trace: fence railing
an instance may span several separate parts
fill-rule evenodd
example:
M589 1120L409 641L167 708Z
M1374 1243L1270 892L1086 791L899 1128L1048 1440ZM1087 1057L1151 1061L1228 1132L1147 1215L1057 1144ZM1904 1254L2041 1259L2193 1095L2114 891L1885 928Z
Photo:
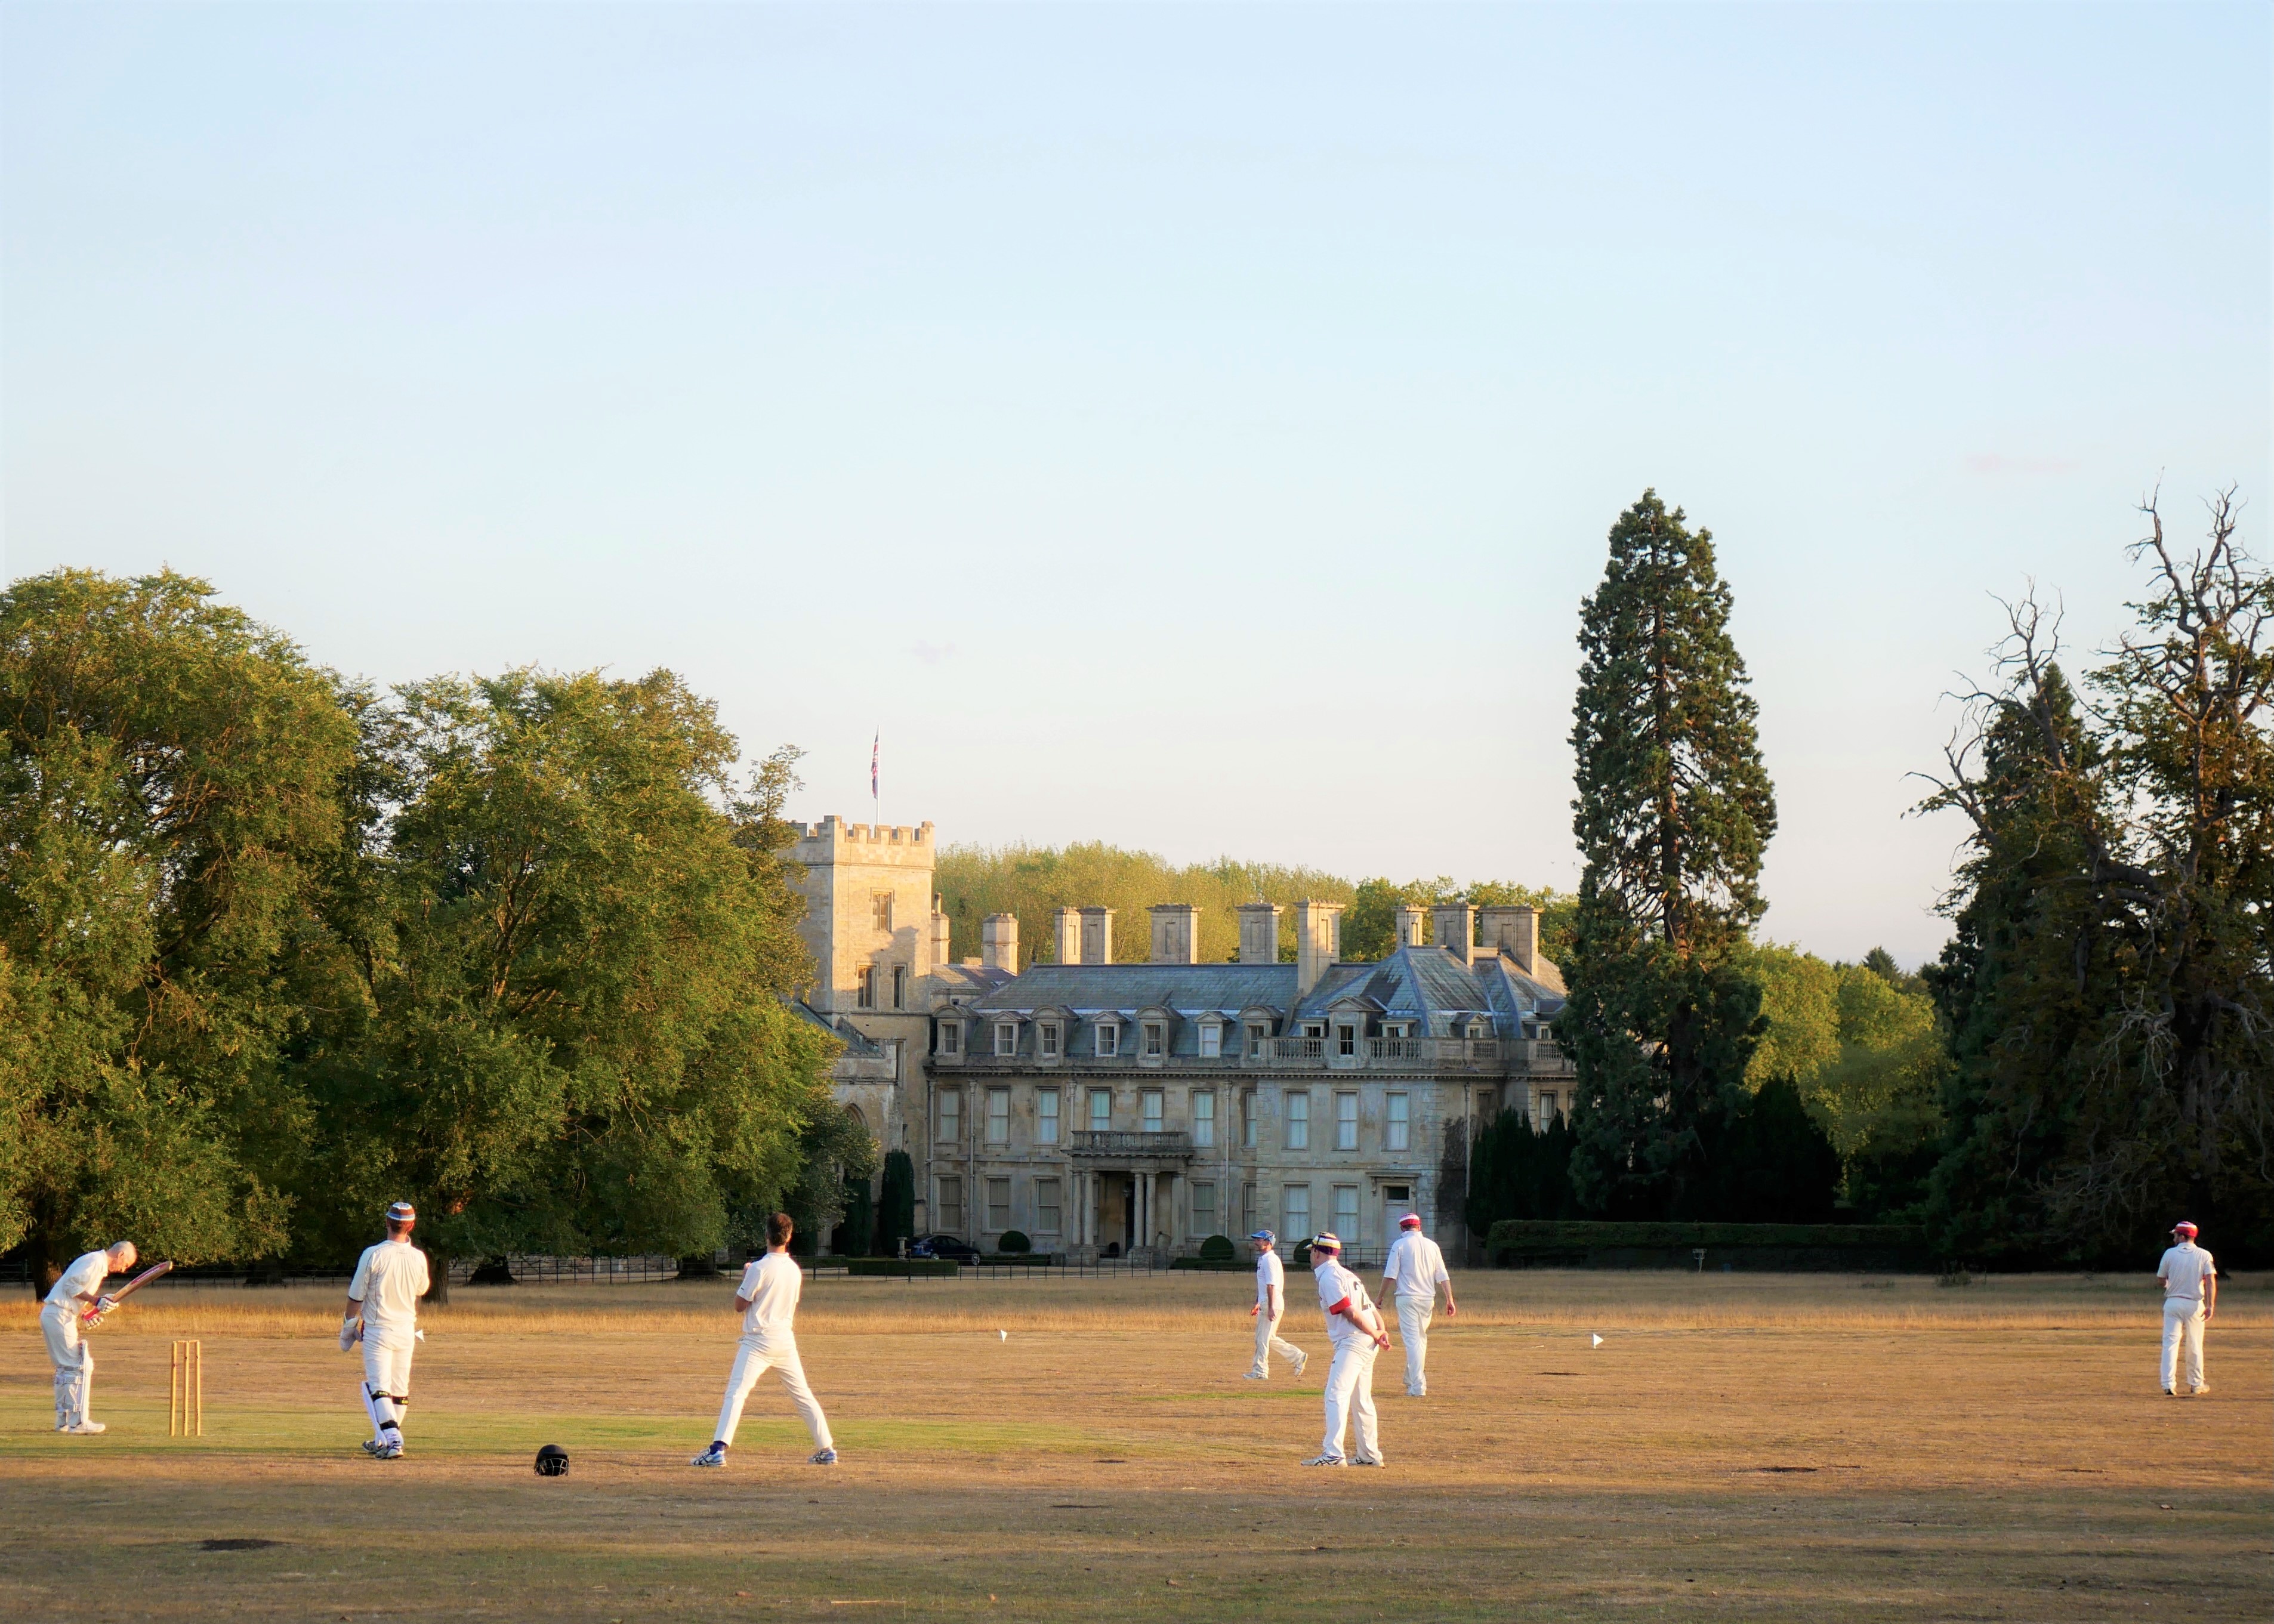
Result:
M1424 1066L1443 1070L1498 1069L1503 1055L1500 1040L1400 1036L1342 1038L1339 1034L1327 1037L1296 1036L1270 1039L1261 1059L1276 1069L1355 1069L1372 1065Z
M1192 1136L1187 1131L1091 1130L1073 1132L1067 1138L1068 1151L1075 1155L1114 1156L1188 1157L1193 1150Z
M508 1254L505 1261L516 1284L623 1284L651 1283L675 1279L680 1272L677 1258L657 1253L621 1257L568 1257L527 1254ZM466 1284L478 1271L494 1261L485 1258L453 1259L449 1273L453 1285Z
M1049 1263L1010 1263L990 1260L961 1263L953 1277L945 1274L888 1275L878 1278L924 1281L988 1279L1144 1277L1171 1273L1166 1263L1156 1264L1148 1258L1087 1259L1066 1259ZM847 1259L836 1258L800 1259L808 1274L817 1278L827 1275L848 1277Z

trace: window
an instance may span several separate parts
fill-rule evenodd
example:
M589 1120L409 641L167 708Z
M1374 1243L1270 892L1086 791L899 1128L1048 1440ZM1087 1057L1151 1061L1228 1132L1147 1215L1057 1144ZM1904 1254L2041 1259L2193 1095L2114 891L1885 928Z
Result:
M1161 1022L1145 1022L1143 1026L1143 1054L1148 1057L1160 1057L1165 1051L1165 1024Z
M1160 1089L1148 1089L1141 1093L1141 1118L1143 1131L1148 1133L1158 1133L1163 1131L1163 1094Z
M1358 1242L1359 1211L1359 1191L1354 1185L1335 1185L1332 1192L1334 1231L1343 1241L1346 1249L1355 1248Z
M1269 1035L1268 1026L1262 1024L1252 1023L1247 1026L1247 1051L1249 1059L1261 1059L1265 1057L1267 1042Z
M1344 1057L1354 1057L1357 1052L1357 1026L1350 1024L1339 1024L1337 1028L1336 1037L1337 1056Z
M985 1137L988 1144L1007 1144L1010 1135L1010 1089L1005 1086L996 1086L987 1090Z
M1052 1088L1038 1091L1036 1098L1037 1113L1036 1116L1035 1142L1039 1144L1057 1144L1058 1139L1060 1095L1058 1090Z
M890 892L872 893L872 909L874 929L889 934L892 929L892 898Z
M1310 1097L1307 1092L1291 1092L1286 1097L1286 1119L1285 1148L1293 1150L1308 1149L1308 1137Z
M1214 1092L1197 1092L1191 1098L1192 1141L1196 1147L1212 1147L1215 1144L1215 1116L1216 1097Z
M875 1008L875 966L863 966L860 972L856 989L856 1007L862 1009Z
M907 966L895 965L892 969L892 1008L901 1009L906 1007Z
M1061 1181L1056 1178L1037 1178L1035 1184L1035 1227L1039 1232L1050 1235L1058 1234L1061 1224Z
M1043 1022L1038 1026L1037 1053L1040 1058L1053 1060L1058 1058L1060 1054L1061 1027L1058 1022Z
M1096 1053L1101 1057L1113 1057L1118 1055L1118 1024L1111 1021L1100 1021L1096 1029Z
M1282 1209L1284 1215L1284 1237L1291 1242L1299 1238L1307 1238L1310 1233L1309 1190L1306 1184L1290 1184L1284 1188Z
M947 1177L939 1181L938 1228L942 1232L960 1233L964 1226L964 1203L962 1182L960 1177Z
M1017 1053L1017 1026L1015 1022L997 1022L994 1026L994 1054L998 1056L1013 1056Z
M1191 1235L1205 1238L1217 1233L1216 1204L1216 1185L1212 1182L1195 1182L1192 1187Z
M987 1229L998 1233L1011 1227L1011 1180L1007 1177L990 1177L986 1180Z
M1393 1093L1387 1095L1386 1105L1384 1149L1390 1151L1405 1151L1410 1149L1410 1096L1404 1093Z
M1302 1035L1308 1038L1323 1038L1325 1034L1325 1026L1323 1022L1304 1022Z
M1091 1132L1105 1132L1111 1128L1112 1094L1109 1089L1092 1089L1088 1094L1089 1123Z
M1242 1185L1242 1229L1251 1233L1266 1226L1269 1216L1261 1210L1259 1186L1250 1183Z
M937 1024L937 1052L944 1056L958 1056L960 1051L960 1023L957 1021L943 1021Z
M1497 1095L1491 1090L1479 1090L1476 1098L1475 1115L1481 1121L1487 1122L1498 1112Z
M1356 1150L1358 1144L1359 1096L1354 1093L1337 1093L1335 1099L1336 1118L1335 1147L1338 1150Z
M1222 1026L1216 1023L1202 1024L1199 1030L1199 1053L1201 1057L1217 1058L1222 1056Z
M1542 1092L1539 1096L1537 1125L1540 1131L1544 1132L1552 1125L1558 1113L1556 1095L1552 1092Z
M1241 1146L1246 1149L1254 1149L1257 1146L1257 1097L1254 1090L1245 1090L1241 1096Z
M943 1146L954 1146L960 1143L961 1132L960 1124L961 1094L960 1090L943 1090L938 1098L937 1139Z

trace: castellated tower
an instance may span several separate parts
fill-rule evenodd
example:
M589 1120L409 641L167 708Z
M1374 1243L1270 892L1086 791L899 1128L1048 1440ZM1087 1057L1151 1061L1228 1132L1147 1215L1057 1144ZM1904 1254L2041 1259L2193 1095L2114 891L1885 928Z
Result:
M809 1005L823 1014L917 1013L923 1009L917 982L933 974L945 938L934 918L935 828L930 821L915 827L846 823L832 816L806 828L787 854L805 870L799 886L808 906L800 929L816 968Z

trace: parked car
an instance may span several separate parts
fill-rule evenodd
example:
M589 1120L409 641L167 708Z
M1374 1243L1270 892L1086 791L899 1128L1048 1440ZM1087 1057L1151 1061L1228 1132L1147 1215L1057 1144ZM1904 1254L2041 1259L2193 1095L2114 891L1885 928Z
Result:
M918 1238L911 1242L908 1254L913 1258L947 1259L960 1263L978 1261L981 1254L978 1250L968 1243L954 1236L942 1234Z

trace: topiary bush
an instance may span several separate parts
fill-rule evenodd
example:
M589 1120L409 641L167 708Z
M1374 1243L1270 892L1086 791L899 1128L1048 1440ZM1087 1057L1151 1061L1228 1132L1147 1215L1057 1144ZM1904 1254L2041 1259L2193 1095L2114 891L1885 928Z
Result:
M1237 1255L1234 1244L1230 1237L1223 1235L1211 1235L1201 1243L1199 1254L1204 1260L1217 1261L1230 1260Z
M1031 1239L1023 1232L1013 1229L1005 1231L998 1241L996 1251L1005 1253L1027 1253L1032 1251Z

